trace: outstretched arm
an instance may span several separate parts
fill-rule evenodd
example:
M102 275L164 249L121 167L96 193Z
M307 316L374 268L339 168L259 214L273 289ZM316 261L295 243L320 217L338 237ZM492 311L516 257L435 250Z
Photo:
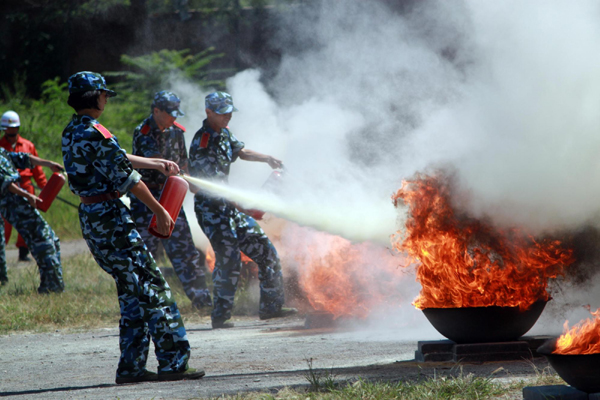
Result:
M281 160L275 158L269 155L267 155L251 150L245 148L240 150L238 154L239 158L243 160L250 161L264 162L269 164L273 169L282 168L283 164Z
M131 163L134 168L145 169L155 169L168 176L177 175L180 171L179 166L175 162L167 160L156 158L150 158L127 154L127 157Z
M64 171L64 169L62 165L53 161L47 160L33 155L29 155L30 159L32 165L37 166L37 165L50 168L53 172L59 172Z

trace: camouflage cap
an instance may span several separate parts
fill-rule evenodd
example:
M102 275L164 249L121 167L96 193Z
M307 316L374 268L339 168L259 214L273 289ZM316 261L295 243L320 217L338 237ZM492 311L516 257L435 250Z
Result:
M104 78L101 74L93 72L87 71L83 71L72 75L68 80L69 93L77 93L96 90L102 90L106 91L109 97L117 96L117 93L107 88L106 83Z
M206 96L205 101L205 107L213 111L218 114L225 114L233 112L239 110L233 106L233 101L231 95L225 92L218 91L210 94Z
M152 104L152 108L156 107L166 112L175 118L182 117L186 114L179 108L180 104L180 100L177 95L172 92L166 91L160 91L155 94L154 99Z

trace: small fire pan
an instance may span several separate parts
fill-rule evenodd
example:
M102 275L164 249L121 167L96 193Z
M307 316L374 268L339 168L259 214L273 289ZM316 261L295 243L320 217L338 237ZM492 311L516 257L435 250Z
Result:
M422 311L437 331L447 338L459 344L476 343L503 342L516 340L530 330L544 310L547 301L538 300L529 309L522 311L517 307L502 307L498 306L454 308L427 308Z
M538 348L537 352L544 355L548 360L550 364L563 380L573 387L581 391L588 393L595 393L600 392L600 354L576 354L572 355L556 354L551 353L556 349L557 338L546 341L542 346Z

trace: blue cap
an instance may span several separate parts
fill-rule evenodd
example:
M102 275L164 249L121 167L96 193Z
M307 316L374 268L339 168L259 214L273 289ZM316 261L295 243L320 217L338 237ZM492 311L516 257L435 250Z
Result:
M87 71L83 71L72 75L68 80L68 88L70 94L75 93L97 90L102 90L106 91L109 97L116 96L117 93L107 88L106 83L104 78L101 74L93 72Z
M210 94L206 96L205 100L205 104L206 108L211 110L218 114L225 114L230 113L234 111L238 111L238 109L234 107L232 98L230 94L223 92L218 91Z
M182 117L186 114L179 108L180 104L180 100L178 96L172 92L166 91L160 91L155 94L154 99L152 104L152 108L156 107L166 112L175 118Z

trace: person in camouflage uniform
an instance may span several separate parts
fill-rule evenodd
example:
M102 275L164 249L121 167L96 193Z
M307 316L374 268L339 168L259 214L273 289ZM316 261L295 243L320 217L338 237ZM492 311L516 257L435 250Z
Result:
M131 211L140 233L146 245L153 255L156 255L161 242L182 284L186 294L196 308L212 305L210 294L206 284L205 269L205 255L196 249L193 241L190 228L183 207L176 220L175 227L169 239L161 239L149 233L147 228L152 218L152 211L133 195L130 195L131 201ZM174 120L178 117L185 115L180 109L180 100L174 93L166 91L157 92L151 107L151 115L147 118L135 129L133 137L133 154L142 157L166 159L177 163L180 169L188 174L188 156L186 148L184 134L185 128ZM159 199L166 177L154 169L138 169L143 181L156 199Z
M283 308L284 300L283 280L279 257L275 248L255 219L241 211L232 203L222 198L215 198L192 187L195 192L195 210L199 224L209 240L215 253L215 267L213 273L213 292L214 308L211 316L213 329L233 327L233 323L227 321L230 317L241 269L241 251L254 261L259 267L260 295L259 316L261 320L292 315L298 311L292 308ZM190 146L190 171L193 176L218 182L226 183L228 179L230 164L240 158L244 160L266 162L274 169L282 167L282 162L276 158L249 150L229 131L228 124L235 109L230 95L224 92L215 92L208 95L205 100L207 117L201 129L196 133Z
M121 312L120 327L120 344L121 354L116 375L116 384L161 380L197 379L204 376L204 371L188 368L190 349L186 331L179 311L170 289L138 232L129 210L121 200L120 195L131 191L154 212L157 218L157 230L162 234L167 234L174 223L168 213L151 194L134 168L155 168L168 175L178 174L179 168L174 162L158 159L148 159L126 154L114 136L97 121L110 97L117 94L107 88L104 78L100 74L84 71L72 75L68 81L70 93L68 103L76 112L62 134L62 150L65 168L69 178L70 190L81 198L79 217L83 236L93 256L101 268L113 277L116 283ZM150 338L154 341L159 374L152 373L146 369Z
M4 135L0 140L0 146L10 152L23 152L31 154L37 157L38 153L34 144L20 135L20 120L19 115L15 112L10 110L4 113L0 121L0 130L4 130ZM35 195L32 178L41 190L46 186L47 182L44 172L40 166L33 167L35 168L18 170L21 176L21 180L17 185ZM21 235L18 235L16 246L19 251L19 255L18 260L27 262L32 260L28 256L29 250ZM5 221L5 239L8 244L12 231L12 226Z
M40 200L38 197L19 187L15 184L21 180L18 169L31 168L38 165L51 168L55 173L63 170L61 165L52 161L42 159L27 153L19 152L9 152L0 147L0 213L19 233L23 238L36 262L40 273L40 285L37 293L64 292L60 254L60 242L58 237L36 208L36 201ZM5 243L2 239L0 246L0 281L5 284L8 280L6 272ZM0 222L1 238L4 239L4 224Z
M6 250L5 236L4 225L0 229L0 240L4 241L0 245L0 286L4 286L8 283L8 279L7 266L5 250Z

